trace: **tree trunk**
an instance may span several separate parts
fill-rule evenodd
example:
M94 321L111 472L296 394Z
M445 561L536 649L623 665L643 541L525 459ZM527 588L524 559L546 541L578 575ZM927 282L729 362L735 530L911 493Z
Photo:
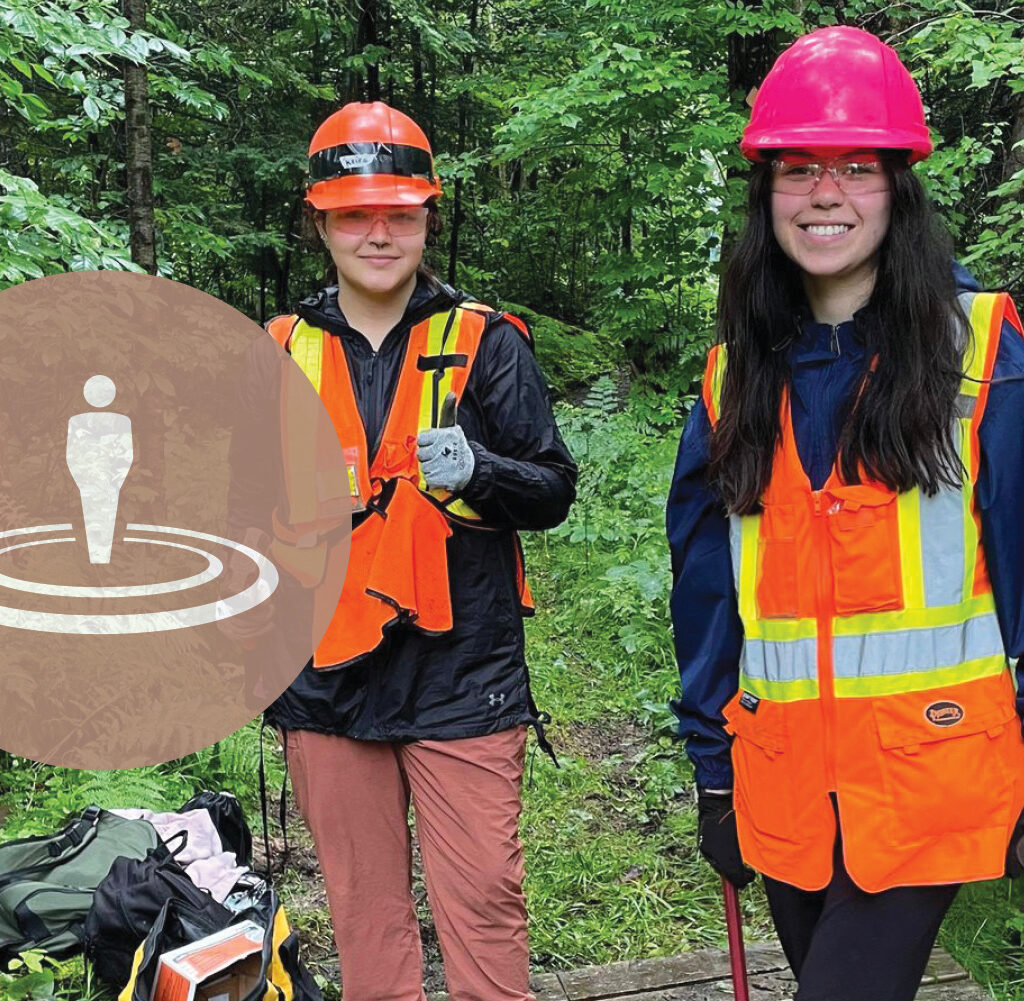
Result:
M157 273L152 182L152 140L148 100L147 68L126 60L124 66L124 82L126 133L126 179L130 232L130 247L132 261L151 274ZM146 0L124 0L124 13L133 31L144 30L146 17Z
M750 104L753 91L759 87L778 53L779 46L775 30L746 35L734 32L727 36L727 63L728 85L730 95L738 94ZM721 261L728 259L737 234L727 228L722 232ZM741 0L741 6L756 11L764 6L761 0ZM742 172L742 168L729 167L728 172L730 178Z
M378 0L361 0L357 37L357 51L361 53L369 46L374 46L378 44L379 32L379 18L380 14ZM370 63L366 69L365 92L365 100L370 102L381 101L379 70L377 63Z
M263 246L259 248L259 302L257 319L262 325L266 320L266 269L267 259L269 251L269 247ZM261 234L265 234L267 227L267 184L261 184L260 197L259 219L258 226Z
M456 179L454 190L452 227L449 245L448 283L455 285L459 246L459 235L464 216L462 201L462 177ZM459 156L465 151L469 124L469 96L464 88L458 97L458 131L456 151ZM469 34L475 38L478 18L478 1L473 0L470 10ZM463 57L462 70L465 77L472 76L474 65L473 52L467 52Z
M1011 128L1008 144L1008 152L1003 168L1002 181L1007 181L1016 173L1024 168L1024 92L1019 92L1013 96L1010 104L1012 117Z
M295 249L298 243L298 222L302 204L302 197L296 197L292 202L286 227L285 236L286 249L284 254L276 277L275 298L275 306L278 313L284 313L291 312L290 277L290 270Z

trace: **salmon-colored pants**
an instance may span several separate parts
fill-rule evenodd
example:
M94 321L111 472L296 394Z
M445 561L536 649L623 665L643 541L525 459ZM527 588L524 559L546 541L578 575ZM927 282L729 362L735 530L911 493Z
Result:
M523 853L517 830L525 748L525 726L496 734L466 739L404 743L369 742L306 731L287 732L287 755L297 804L312 834L325 882L342 972L344 1001L423 1001L421 944L411 887L411 838L407 815L412 798L428 896L440 942L451 1001L535 1001L529 989L529 956L525 899L522 891Z

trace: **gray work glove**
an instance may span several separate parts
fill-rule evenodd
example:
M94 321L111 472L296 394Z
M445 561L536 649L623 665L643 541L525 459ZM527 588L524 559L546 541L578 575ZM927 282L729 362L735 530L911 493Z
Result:
M419 433L417 455L428 489L442 488L456 493L468 484L475 466L475 457L462 428L457 426L423 430Z

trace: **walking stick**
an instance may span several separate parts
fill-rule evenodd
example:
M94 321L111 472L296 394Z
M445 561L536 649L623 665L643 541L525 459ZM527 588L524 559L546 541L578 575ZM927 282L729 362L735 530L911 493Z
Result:
M730 881L723 877L722 882L724 898L731 971L735 1001L749 1001L749 994L739 898L737 889Z

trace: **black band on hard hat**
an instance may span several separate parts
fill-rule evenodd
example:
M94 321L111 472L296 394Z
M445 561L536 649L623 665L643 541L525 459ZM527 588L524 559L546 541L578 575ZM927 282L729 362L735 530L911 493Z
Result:
M309 178L311 183L344 176L380 174L432 180L432 157L427 151L417 147L399 144L376 142L359 142L338 145L321 150L309 157Z

